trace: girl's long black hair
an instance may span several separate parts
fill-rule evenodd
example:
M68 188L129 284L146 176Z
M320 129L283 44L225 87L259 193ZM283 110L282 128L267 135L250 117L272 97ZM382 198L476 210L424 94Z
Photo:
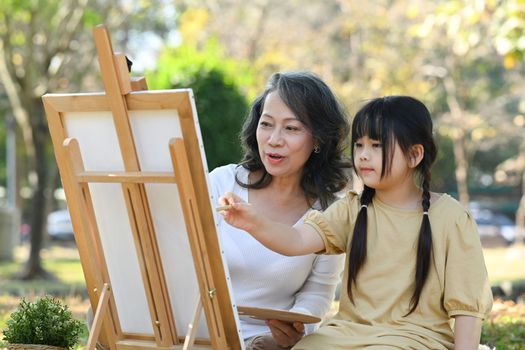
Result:
M406 158L410 158L411 146L421 144L424 148L424 155L422 160L416 168L423 194L421 202L423 210L423 216L418 238L415 280L415 287L411 299L407 316L416 309L425 283L428 276L431 262L432 242L431 228L428 213L430 206L430 195L431 167L436 158L437 148L433 138L433 126L429 111L423 103L414 98L406 96L388 96L371 100L358 111L352 123L352 142L365 136L378 141L383 145L382 169L381 178L387 176L391 170L394 148L397 141ZM366 261L367 249L367 209L375 194L375 190L366 185L360 199L361 206L356 220L350 247L349 260L348 292L349 298L353 303L352 285L356 286L357 276ZM354 154L354 144L352 143L352 154Z
M328 86L318 77L311 72L295 72L276 73L271 76L263 93L256 98L246 119L241 134L241 143L245 154L240 164L250 172L261 171L262 175L258 180L250 184L244 183L236 178L237 183L243 187L256 189L263 188L272 181L272 177L266 170L260 156L256 136L256 132L263 109L266 98L272 91L277 91L281 99L294 114L310 131L319 147L318 153L312 153L305 165L301 180L302 189L309 200L319 200L321 207L325 210L335 198L335 194L345 188L349 181L351 161L345 157L344 152L350 127L344 110Z

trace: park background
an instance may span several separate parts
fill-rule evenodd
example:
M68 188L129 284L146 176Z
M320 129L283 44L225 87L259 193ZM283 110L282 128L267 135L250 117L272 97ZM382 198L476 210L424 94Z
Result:
M238 162L240 155L238 132L252 100L273 72L285 70L312 70L334 89L350 116L368 99L382 95L403 94L416 96L428 106L433 115L440 152L433 174L433 190L448 192L469 208L503 215L516 225L514 240L503 239L496 222L496 235L482 240L493 290L498 298L491 319L484 322L483 341L500 349L525 349L525 249L523 244L525 209L525 0L455 0L443 1L387 0L367 1L343 0L201 0L112 0L1 0L0 5L0 261L0 329L21 298L52 294L64 299L81 319L88 305L83 277L74 243L51 241L46 229L46 218L49 213L66 207L41 100L43 94L49 92L91 92L103 90L92 34L94 25L105 23L111 34L115 51L125 52L133 62L132 76L145 76L150 89L193 88L209 167Z

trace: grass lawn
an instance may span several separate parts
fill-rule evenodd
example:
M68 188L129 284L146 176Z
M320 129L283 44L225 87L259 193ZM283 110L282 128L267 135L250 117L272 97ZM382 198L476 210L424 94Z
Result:
M0 262L0 341L2 338L1 331L4 327L9 315L16 307L23 296L31 299L48 294L56 296L63 300L78 319L84 320L86 311L89 305L86 295L84 278L80 264L77 250L74 245L54 244L42 250L43 264L46 270L50 272L55 276L55 280L20 281L13 278L16 273L20 271L27 256L28 250L26 246L17 248L15 252L15 262L10 263ZM502 300L496 300L490 319L484 322L483 327L482 342L498 349L525 350L525 305L522 298L521 304ZM525 284L525 246L515 248L490 248L484 249L485 258L490 279L492 284L515 290ZM84 346L88 338L85 332L80 346ZM525 288L522 293L525 299Z
M55 245L42 250L42 259L44 268L56 277L52 280L44 280L22 281L13 278L22 268L27 255L27 247L18 247L15 254L15 262L6 263L0 261L0 294L6 294L22 296L36 294L38 295L49 294L61 296L66 295L86 295L84 278L77 251L74 245Z
M485 259L490 280L493 286L498 286L508 294L512 294L518 297L519 303L508 301L497 300L494 305L489 319L483 322L482 342L496 348L498 350L525 350L525 344L525 245L517 247L484 249Z

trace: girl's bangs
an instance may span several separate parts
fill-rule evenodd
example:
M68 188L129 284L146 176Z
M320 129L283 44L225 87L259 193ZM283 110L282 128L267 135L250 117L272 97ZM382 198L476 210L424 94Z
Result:
M352 139L356 140L365 136L369 137L370 139L382 141L383 129L381 114L376 111L369 110L367 111L363 111L356 116L353 122L352 135Z
M393 127L386 118L383 117L384 101L380 100L367 104L362 110L358 112L354 119L352 129L352 153L354 149L354 142L360 138L365 137L379 141L382 145L382 152L383 156L382 161L382 169L381 178L390 173L393 155L393 151L395 146L395 137Z

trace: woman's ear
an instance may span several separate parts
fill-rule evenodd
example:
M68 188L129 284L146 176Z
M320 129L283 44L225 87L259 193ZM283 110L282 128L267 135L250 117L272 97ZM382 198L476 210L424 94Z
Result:
M412 168L416 168L422 160L424 156L424 149L423 145L419 144L414 144L416 145L411 146L409 160L409 166Z

